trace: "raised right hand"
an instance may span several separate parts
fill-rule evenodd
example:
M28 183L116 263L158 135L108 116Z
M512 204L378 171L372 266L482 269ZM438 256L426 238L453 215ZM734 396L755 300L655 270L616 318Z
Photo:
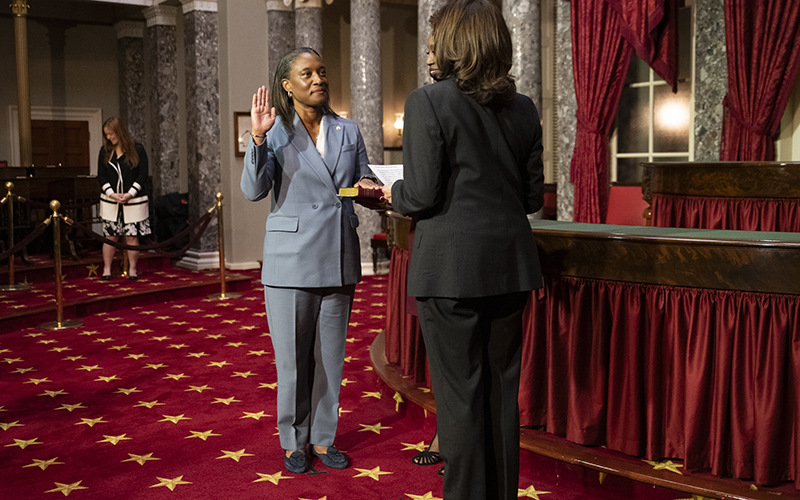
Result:
M276 111L274 107L269 108L269 92L265 86L261 86L253 96L251 111L251 135L263 135L273 127L276 117ZM255 143L260 145L263 139L254 137Z

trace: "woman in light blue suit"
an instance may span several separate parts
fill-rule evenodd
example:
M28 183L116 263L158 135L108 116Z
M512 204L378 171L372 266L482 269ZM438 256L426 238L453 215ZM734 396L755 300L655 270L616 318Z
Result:
M363 178L369 174L368 160L363 139L355 122L337 116L330 108L325 66L319 54L312 48L299 48L285 56L277 66L271 92L262 86L253 97L251 112L251 140L246 151L240 189L248 200L257 201L272 193L272 209L266 224L262 271L267 315L278 373L278 425L285 466L290 472L301 473L307 471L312 456L318 456L327 467L344 468L349 465L348 458L333 446L338 420L338 409L348 323L356 284L361 279L360 252L356 229L358 222L352 200L338 197L338 188L359 185L375 187L374 182Z

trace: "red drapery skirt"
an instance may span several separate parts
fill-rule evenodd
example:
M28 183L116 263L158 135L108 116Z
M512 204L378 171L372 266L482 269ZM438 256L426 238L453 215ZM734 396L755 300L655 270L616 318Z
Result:
M800 199L764 198L687 197L653 194L652 200L653 214L653 225L659 227L671 227L786 232L800 232Z
M544 289L534 292L527 311L520 396L521 424L546 427L547 431L584 445L605 445L610 449L655 460L667 457L684 459L688 470L710 469L716 475L753 479L759 485L791 480L800 485L798 429L798 389L800 385L800 297L635 284L574 278L546 278Z

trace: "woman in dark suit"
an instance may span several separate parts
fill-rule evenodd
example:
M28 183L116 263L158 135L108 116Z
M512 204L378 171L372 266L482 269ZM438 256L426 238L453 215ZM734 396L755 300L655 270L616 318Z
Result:
M377 187L371 180L361 180L370 173L365 145L356 123L338 116L330 109L326 68L320 56L314 49L304 47L287 54L278 64L270 93L262 86L253 97L251 111L251 140L246 150L240 188L247 199L257 202L272 193L272 208L266 222L262 270L267 315L278 373L277 420L285 467L292 473L303 473L309 468L311 457L316 455L327 467L344 468L349 464L347 457L333 446L338 420L339 391L341 386L347 330L356 284L361 278L359 241L356 231L359 222L351 199L338 197L338 188L354 186L359 180L364 187Z
M442 81L412 91L405 104L404 151L404 179L384 188L384 195L396 211L417 218L408 279L408 294L417 298L421 327L429 358L436 404L441 456L445 461L444 499L517 499L519 468L519 417L517 399L519 385L523 310L531 291L542 286L537 250L526 215L543 206L543 178L541 128L537 109L528 97L518 94L510 73L512 52L510 35L499 10L488 0L454 0L443 6L433 30L433 53Z

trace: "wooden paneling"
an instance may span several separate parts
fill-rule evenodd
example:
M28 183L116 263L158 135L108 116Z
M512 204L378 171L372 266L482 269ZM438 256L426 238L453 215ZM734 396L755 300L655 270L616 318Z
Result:
M33 120L31 124L33 141L33 164L37 166L89 166L89 123L85 121L63 121Z

